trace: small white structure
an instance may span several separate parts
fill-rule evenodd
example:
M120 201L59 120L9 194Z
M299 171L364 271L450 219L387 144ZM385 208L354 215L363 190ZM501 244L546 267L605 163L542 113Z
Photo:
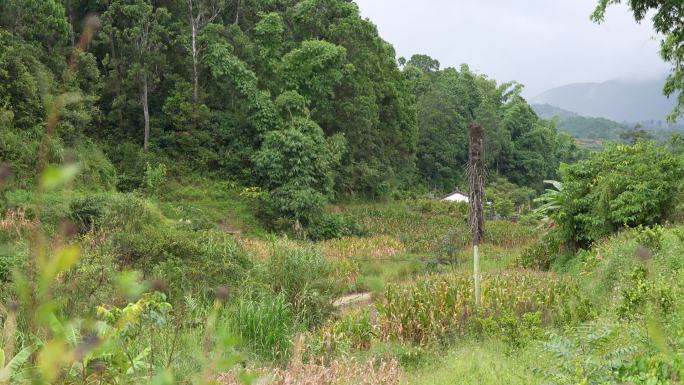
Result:
M457 202L468 203L469 199L467 195L457 191L443 198L442 201Z

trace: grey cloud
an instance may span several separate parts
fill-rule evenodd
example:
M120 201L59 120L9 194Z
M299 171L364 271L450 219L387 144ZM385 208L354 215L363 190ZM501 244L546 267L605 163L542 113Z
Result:
M500 81L516 80L526 85L525 94L531 97L549 88L575 82L593 82L619 78L652 77L662 75L668 68L658 54L659 44L649 22L636 24L627 8L621 5L610 8L604 24L597 25L589 19L597 0L412 0L356 0L362 13L377 25L382 37L394 45L398 55L408 57L415 53L425 53L439 60L443 66L458 66L464 62L476 70Z

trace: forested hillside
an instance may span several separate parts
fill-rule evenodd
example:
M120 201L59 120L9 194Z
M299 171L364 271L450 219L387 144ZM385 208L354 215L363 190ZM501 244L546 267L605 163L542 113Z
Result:
M495 80L466 66L442 68L437 59L421 54L400 58L351 0L0 0L0 385L176 385L433 385L437 384L678 385L684 377L684 262L684 136L654 139L647 130L578 116L544 119L524 100L521 83ZM662 47L680 74L681 36L681 16L670 7L636 0L629 2L638 20L656 7L661 32L671 34ZM564 131L601 140L594 153L582 148ZM470 194L468 203L435 199L456 189ZM667 80L672 91L683 88L680 76ZM615 1L601 0L595 18Z
M59 163L73 153L88 171L79 182L91 188L131 190L141 186L146 165L165 165L172 175L200 174L263 188L290 201L303 193L323 199L342 196L384 197L397 190L414 190L420 185L443 193L463 184L466 127L471 119L482 119L486 126L490 169L518 184L540 188L542 179L553 177L559 161L573 159L573 146L547 123L541 122L520 95L520 88L512 83L499 84L466 68L441 70L429 58L418 56L398 66L392 46L380 38L373 23L360 17L355 3L336 0L237 2L211 0L165 1L9 0L0 5L3 87L0 91L3 127L0 154L13 167L15 188L30 186L51 98L63 94L65 108L54 133L49 139L49 161ZM302 177L296 184L283 173L287 171ZM85 46L78 47L79 40L92 37Z

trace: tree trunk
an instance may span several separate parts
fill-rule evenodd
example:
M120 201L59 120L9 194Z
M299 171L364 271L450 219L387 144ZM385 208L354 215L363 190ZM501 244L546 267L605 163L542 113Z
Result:
M148 88L147 79L146 75L143 75L141 80L142 82L142 90L141 101L143 106L144 122L144 150L148 150L147 149L149 145L150 129L150 120L148 98Z
M190 13L191 37L191 48L193 71L193 100L196 105L198 102L198 60L199 53L197 47L197 40L198 28L197 23L194 16L193 7L193 0L188 0L189 9Z
M239 23L240 11L241 4L241 0L237 0L236 15L234 23L235 24L237 25Z
M74 47L75 45L75 37L74 14L73 9L71 4L71 0L67 0L66 8L68 15L69 18L69 22L71 26L70 34L71 42L71 46Z
M196 35L197 31L193 22L192 29L192 53L193 75L193 95L194 103L197 104L199 99L198 94L198 53L196 45Z
M111 61L114 71L119 78L121 78L121 74L115 48L114 38L111 31L109 35L110 47ZM117 115L119 123L119 127L124 127L124 122L123 113L121 108L117 108ZM121 86L119 81L115 82L115 93L118 99L121 97Z

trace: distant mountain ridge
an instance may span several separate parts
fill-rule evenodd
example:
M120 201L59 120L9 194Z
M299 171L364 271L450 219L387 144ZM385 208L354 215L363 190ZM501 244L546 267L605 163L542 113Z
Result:
M531 106L535 112L540 118L548 120L552 119L557 116L558 118L563 119L580 116L580 115L574 112L566 110L556 106L548 104L531 104Z
M598 117L620 122L665 121L667 116L672 110L676 102L676 97L667 98L662 92L666 76L661 76L648 80L638 81L615 79L600 83L575 83L548 90L530 100L532 104L556 106L563 110L572 111L579 115L589 117Z

